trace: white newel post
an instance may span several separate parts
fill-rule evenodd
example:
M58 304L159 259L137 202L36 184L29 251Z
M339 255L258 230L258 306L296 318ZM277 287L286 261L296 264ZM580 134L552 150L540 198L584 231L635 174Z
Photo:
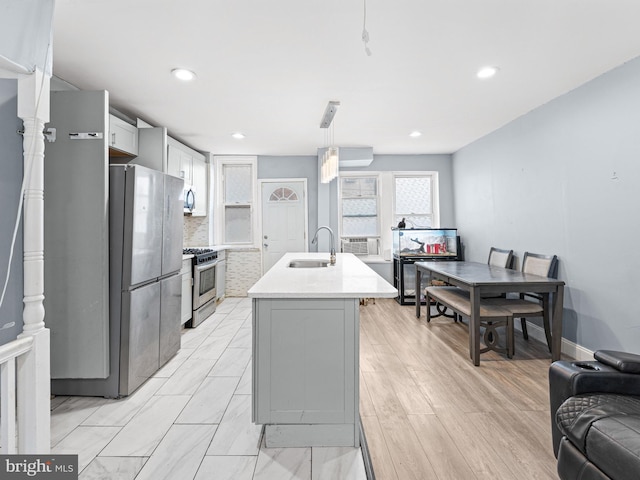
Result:
M19 429L18 448L21 454L50 453L50 332L45 327L44 292L44 124L49 121L49 90L50 76L36 69L36 73L18 79L18 117L24 121L24 175L26 179L25 187L23 225L24 273L24 307L23 314L24 330L18 337L33 336L33 345L31 351L20 359L18 365L18 421Z

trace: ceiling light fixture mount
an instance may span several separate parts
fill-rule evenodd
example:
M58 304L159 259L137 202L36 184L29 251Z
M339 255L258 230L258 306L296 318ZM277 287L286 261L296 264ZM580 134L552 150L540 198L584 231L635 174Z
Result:
M196 76L196 74L192 71L187 69L181 68L175 68L171 70L171 73L177 78L184 81L188 81L193 80Z
M329 128L334 117L340 104L340 101L329 101L326 108L320 123L320 128Z

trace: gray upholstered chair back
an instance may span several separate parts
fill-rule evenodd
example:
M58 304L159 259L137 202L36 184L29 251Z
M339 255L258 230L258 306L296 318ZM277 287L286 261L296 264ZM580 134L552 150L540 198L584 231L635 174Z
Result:
M525 252L523 259L522 268L522 273L528 273L551 278L557 278L557 272L558 260L556 255L543 255Z
M488 260L488 265L495 266L505 268L511 268L513 259L513 250L507 250L491 247Z

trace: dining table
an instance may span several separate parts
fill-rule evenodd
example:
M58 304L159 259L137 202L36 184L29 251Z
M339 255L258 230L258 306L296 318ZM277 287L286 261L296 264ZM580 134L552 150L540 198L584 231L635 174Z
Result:
M518 294L530 292L541 295L545 313L548 317L551 332L544 332L551 341L551 353L552 361L560 360L561 351L564 284L561 280L494 266L484 263L464 261L415 261L415 278L416 298L420 299L419 294L422 290L422 274L427 275L429 281L436 279L469 292L470 308L469 330L470 340L470 356L475 366L480 365L480 299L484 296L493 296L512 293ZM416 300L416 317L420 319L421 302Z

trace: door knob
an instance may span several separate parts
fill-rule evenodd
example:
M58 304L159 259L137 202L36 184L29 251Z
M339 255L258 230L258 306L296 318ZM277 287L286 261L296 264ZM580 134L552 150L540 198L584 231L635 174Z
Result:
M263 244L264 247L268 247L268 244L266 243Z

